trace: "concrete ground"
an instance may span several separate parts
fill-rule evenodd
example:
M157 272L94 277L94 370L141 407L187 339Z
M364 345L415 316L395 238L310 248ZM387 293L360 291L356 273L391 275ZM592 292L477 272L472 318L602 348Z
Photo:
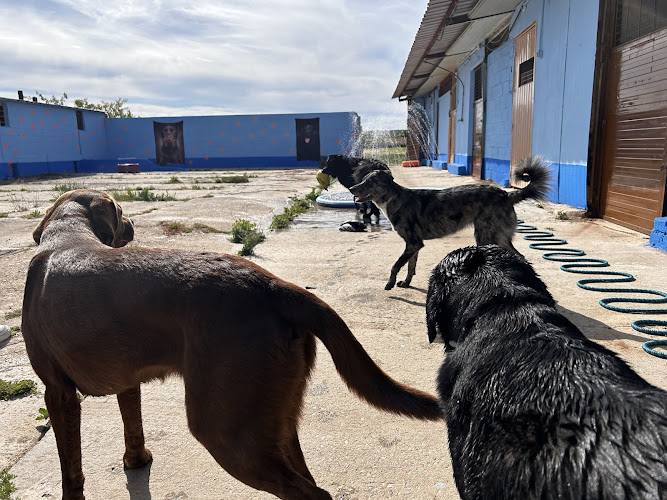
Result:
M315 170L252 171L248 184L215 183L216 177L240 172L213 171L127 174L103 174L0 184L0 234L0 272L2 279L0 322L19 327L24 282L29 262L36 250L30 235L40 218L23 218L38 209L42 215L56 194L54 186L99 188L103 190L152 187L155 194L167 192L181 201L121 203L125 213L135 220L137 246L154 246L236 253L241 246L230 243L228 234L199 231L170 235L163 223L203 224L227 232L236 219L252 219L269 234L267 240L256 247L252 260L281 277L311 290L339 313L375 361L395 379L435 394L435 377L443 356L441 345L428 345L424 315L425 297L430 270L452 249L473 244L472 228L441 240L427 242L419 257L417 274L410 289L383 290L391 266L403 249L403 242L385 221L366 233L339 232L339 224L354 217L354 210L315 208L298 218L291 228L277 232L267 230L274 214L281 213L291 195L305 195L316 185ZM346 389L322 344L318 342L318 359L306 395L300 437L306 460L315 479L337 499L456 499L444 423L424 423L383 413L360 401ZM247 487L227 474L189 433L186 423L181 380L176 378L143 385L143 413L147 445L155 455L152 464L140 470L125 471L122 465L123 429L115 397L87 397L82 404L82 444L86 494L89 499L268 499L272 496ZM520 218L569 242L568 246L584 250L588 257L606 259L613 269L633 274L637 280L633 286L666 291L667 253L648 247L648 237L605 221L585 219L571 207L546 203L524 202L516 207ZM543 260L541 251L531 249L521 235L517 235L514 246L532 262L569 318L592 339L620 354L644 379L667 390L666 361L646 354L640 347L648 338L629 327L635 316L607 311L597 304L600 298L611 294L585 291L575 285L580 276L560 271L560 263ZM40 432L37 410L44 406L42 384L35 394L0 403L0 470L8 469L17 488L14 499L61 498L60 471L53 431ZM20 331L0 346L0 378L5 380L38 379L31 368ZM424 167L412 168L394 167L396 181L407 186L446 187L476 181Z

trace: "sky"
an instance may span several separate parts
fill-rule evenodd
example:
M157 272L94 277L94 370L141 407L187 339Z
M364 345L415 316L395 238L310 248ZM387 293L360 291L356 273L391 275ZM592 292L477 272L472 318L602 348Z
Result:
M4 21L0 39L0 96L16 99L18 89L28 98L40 93L46 96L68 94L70 106L76 98L87 98L91 102L112 101L123 97L134 116L150 117L251 114L343 112L356 111L361 117L363 130L406 129L407 104L392 98L428 2L424 0L203 0L180 2L169 0L55 0L0 0Z

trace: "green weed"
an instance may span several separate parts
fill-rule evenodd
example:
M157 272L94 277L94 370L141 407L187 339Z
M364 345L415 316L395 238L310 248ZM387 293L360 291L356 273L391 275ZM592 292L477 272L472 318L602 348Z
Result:
M43 214L37 209L34 210L27 214L20 217L27 219L32 219L41 217Z
M0 500L9 500L12 493L16 491L16 487L14 485L12 481L16 476L9 473L4 469L0 474Z
M167 182L168 184L172 184L181 183L180 179L176 176L172 176Z
M246 174L241 175L221 176L215 176L215 183L248 183L250 177ZM255 177L257 176L252 176Z
M142 188L132 189L128 188L125 192L116 190L111 190L110 193L115 200L119 202L144 201L148 202L169 201L175 201L176 198L167 194L156 194L151 192L149 188Z
M8 319L6 320L17 318L22 316L22 308L20 308L6 313L5 315L5 319Z
M24 379L16 382L7 381L0 379L0 400L7 400L25 394L30 394L35 391L36 385L34 381Z
M244 256L254 255L254 247L266 239L264 233L258 228L256 224L244 219L239 219L234 222L232 226L230 242L235 243L243 243L243 247L238 253L239 255Z
M567 213L565 212L558 212L556 217L558 221L559 220L569 220L569 217Z

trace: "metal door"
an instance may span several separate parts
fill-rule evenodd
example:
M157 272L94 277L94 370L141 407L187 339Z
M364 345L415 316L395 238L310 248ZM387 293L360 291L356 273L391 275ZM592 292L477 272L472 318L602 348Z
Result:
M484 127L483 122L484 113L483 98L483 77L482 66L480 65L474 71L474 87L473 120L473 134L472 157L472 176L477 179L481 179L482 173L483 143L483 131Z
M612 49L610 68L606 99L604 145L600 201L602 218L646 234L650 233L654 225L654 219L665 214L665 190L667 171L667 29L662 29Z
M448 163L455 163L455 153L456 119L456 97L457 81L455 73L452 77L452 81L450 99L448 141Z
M525 186L525 182L514 182L513 170L516 163L532 153L532 140L534 97L534 69L536 38L536 22L515 38L515 50L513 84L513 108L511 138L510 181L512 186L520 187Z

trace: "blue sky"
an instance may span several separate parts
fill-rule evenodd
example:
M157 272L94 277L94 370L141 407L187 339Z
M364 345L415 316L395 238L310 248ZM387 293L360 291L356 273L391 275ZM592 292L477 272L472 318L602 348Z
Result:
M427 1L384 0L246 0L185 2L168 0L68 0L50 1L28 0L0 0L4 22L0 37L0 96L16 99L19 88L27 97L39 93L59 96L66 92L71 100L85 97L94 102L127 98L130 109L139 116L170 116L357 111L365 129L406 128L406 103L391 99L427 5Z

